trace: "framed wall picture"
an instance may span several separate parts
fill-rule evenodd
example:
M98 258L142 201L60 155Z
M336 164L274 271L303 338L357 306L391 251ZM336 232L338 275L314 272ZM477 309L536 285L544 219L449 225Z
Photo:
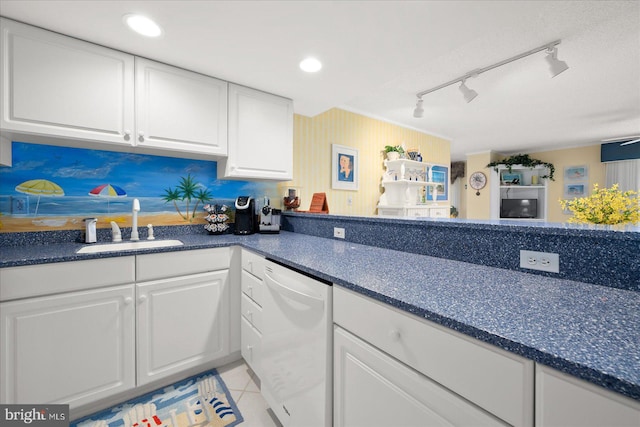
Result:
M588 166L571 166L569 167L565 167L564 172L564 176L565 180L577 181L578 180L582 181L588 179Z
M586 182L574 182L576 183L564 184L564 195L565 199L579 198L587 195L587 186Z
M332 144L332 189L347 190L358 190L358 150L350 147L334 144Z
M449 172L448 167L436 165L432 167L432 176L431 181L439 184L435 188L436 200L433 199L434 192L431 186L427 187L427 200L432 201L446 201L448 200L449 182Z
M501 177L501 185L522 185L522 174L520 173L511 173L507 171L503 171Z

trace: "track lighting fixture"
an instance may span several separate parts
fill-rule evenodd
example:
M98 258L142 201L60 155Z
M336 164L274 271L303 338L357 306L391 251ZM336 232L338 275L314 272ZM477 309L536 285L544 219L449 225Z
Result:
M420 98L419 97L416 103L416 107L414 110L413 116L417 118L419 118L423 117L424 112L423 105L423 100Z
M459 89L462 93L466 102L468 103L470 102L478 96L478 94L475 90L471 89L469 89L466 85L466 77L461 83Z
M547 55L546 59L548 62L550 67L550 71L552 78L565 71L569 68L566 62L557 59L557 47L550 45L547 50Z
M467 87L466 82L467 78L472 77L476 77L485 72L542 51L546 50L547 54L546 58L550 66L550 71L553 77L567 70L569 67L566 62L557 59L557 46L561 43L560 39L528 51L489 66L469 72L462 76L430 89L419 92L416 95L418 99L414 113L414 117L418 118L423 116L424 111L422 106L423 102L422 97L427 94L431 93L459 82L461 83L459 89L463 94L467 104L477 97L478 93L474 90Z

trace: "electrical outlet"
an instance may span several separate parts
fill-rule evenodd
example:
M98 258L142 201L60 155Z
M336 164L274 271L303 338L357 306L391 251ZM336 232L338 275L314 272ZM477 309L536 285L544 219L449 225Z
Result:
M344 239L345 237L345 229L343 228L334 227L334 237L337 238Z
M559 254L524 250L520 250L520 266L521 268L537 270L550 272L559 273Z

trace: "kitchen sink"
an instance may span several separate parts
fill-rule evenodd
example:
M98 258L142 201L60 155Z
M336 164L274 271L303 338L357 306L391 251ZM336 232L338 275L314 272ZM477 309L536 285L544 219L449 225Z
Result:
M182 246L183 242L179 240L148 240L144 241L131 241L119 243L112 243L84 246L75 253L82 254L88 254L108 252L114 252L132 250L137 250L157 248L176 246Z

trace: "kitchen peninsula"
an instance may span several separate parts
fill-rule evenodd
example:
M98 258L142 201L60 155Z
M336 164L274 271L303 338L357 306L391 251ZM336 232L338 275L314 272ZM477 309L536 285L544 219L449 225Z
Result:
M459 246L459 255L475 262L469 263L411 252L434 244L435 240L410 243L406 252L349 241L369 236L388 236L376 242L400 241L407 236L396 233L399 226L411 233L418 229L458 228L468 233L473 229L488 248L499 248L499 234L520 233L540 243L565 239L597 239L603 248L610 242L620 250L610 255L612 259L627 257L640 243L640 233L600 231L566 227L528 227L521 225L422 220L339 217L324 215L284 214L284 230L280 235L208 236L197 227L168 227L155 232L159 238L180 238L185 246L146 250L142 253L179 251L240 245L245 248L365 296L476 339L579 378L635 400L640 400L640 365L637 359L640 342L640 293L638 289L638 258L627 259L627 282L621 277L613 278L611 287L560 278L551 274L530 274L514 268L479 265L478 256L488 253L464 241ZM57 233L0 233L2 242L0 274L11 267L132 255L132 252L78 255L79 244L44 241ZM316 234L335 225L346 226L347 241L308 235L311 221ZM593 274L594 281L599 281L598 274ZM39 241L29 241L29 235Z

